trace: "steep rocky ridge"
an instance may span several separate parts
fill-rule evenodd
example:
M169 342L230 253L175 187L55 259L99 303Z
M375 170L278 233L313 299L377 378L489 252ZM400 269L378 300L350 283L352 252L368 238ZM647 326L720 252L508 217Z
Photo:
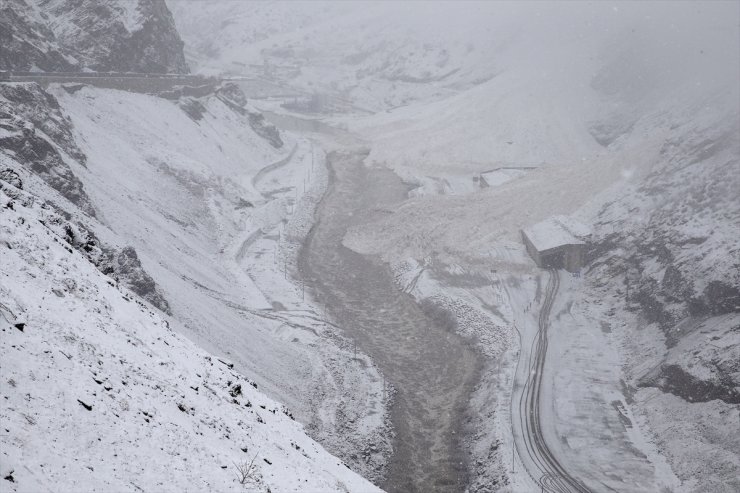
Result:
M16 160L19 164L40 177L69 201L91 216L96 214L81 182L72 170L70 162L85 167L86 157L79 148L71 133L71 122L62 112L56 99L34 83L0 84L0 127L3 131L0 135L1 150Z
M104 0L63 1L59 0L4 0L0 17L0 32L5 42L0 50L0 70L77 71L82 70L128 72L186 73L189 71L183 52L183 45L164 0Z
M69 71L78 69L78 61L65 49L59 44L44 18L39 15L26 0L4 0L0 4L0 70L16 70Z

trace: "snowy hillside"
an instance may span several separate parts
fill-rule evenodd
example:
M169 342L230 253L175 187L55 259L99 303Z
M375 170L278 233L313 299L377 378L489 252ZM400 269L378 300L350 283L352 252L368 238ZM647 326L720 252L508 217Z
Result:
M176 332L183 331L176 319L168 317L96 269L60 232L68 222L41 200L3 181L0 185L0 235L3 252L0 267L0 350L2 354L2 449L0 463L4 491L137 491L154 489L161 491L345 491L349 488L371 492L374 488L306 436L302 426L293 420L291 411L257 391L257 384L232 369L233 364L206 353Z
M296 248L308 230L311 211L327 178L321 173L322 154L307 141L279 133L245 102L240 91L228 85L201 99L183 98L174 102L150 96L78 86L54 86L44 93L34 84L6 84L2 87L8 103L14 98L30 104L6 104L9 116L3 142L31 142L34 150L6 146L7 179L15 175L42 200L50 200L77 220L71 240L84 244L88 236L101 244L102 254L88 255L98 268L173 315L180 330L206 348L229 359L263 389L290 407L312 435L371 476L389 451L379 435L386 425L378 390L381 378L367 379L377 370L342 371L342 362L352 359L347 343L328 332L326 324L317 316L319 308L303 301L302 288L292 282L292 269ZM373 454L357 456L370 443L375 443ZM51 179L42 172L53 163ZM71 183L79 193L67 193Z
M3 269L3 354L16 354L16 317L59 330L52 338L27 330L25 346L35 357L47 358L40 345L53 343L72 358L38 362L18 353L20 359L3 358L3 444L2 474L15 489L31 492L56 482L64 488L137 489L239 489L234 468L257 457L248 488L277 491L375 489L348 470L349 466L369 477L380 477L389 454L386 410L379 371L345 339L334 333L293 275L296 252L309 229L312 212L327 183L322 150L269 124L236 86L226 84L200 97L168 95L169 99L78 84L1 83L0 88L0 181L5 191L2 213ZM3 3L0 21L26 33L2 50L2 69L185 71L181 43L163 2L18 2ZM116 410L119 427L111 427L95 402L108 384L86 388L72 372L88 372L81 352L91 350L97 354L94 365L113 366L105 375L112 382L126 381L131 389L125 400L137 413ZM35 364L58 382L53 394L28 401L5 392L27 380L26 369ZM238 447L219 432L197 449L202 425L242 433ZM106 463L81 465L90 481L64 472L84 456ZM141 340L156 340L181 352L173 353L141 351ZM68 437L109 437L101 443L114 457ZM94 408L91 421L80 421L77 411L89 412L71 396L79 389L87 394L79 399ZM59 317L59 305L43 305L52 288L71 317ZM59 444L44 457L37 442L49 435ZM67 414L55 421L45 410L55 399ZM232 407L235 379L242 379L241 407ZM164 483L173 470L194 462L200 466ZM245 428L265 412L266 433ZM9 426L25 416L45 429ZM114 450L109 447L116 435L132 437ZM333 459L309 435L346 460ZM138 432L139 421L152 423L151 429ZM282 405L299 423L281 415ZM218 358L229 362L222 375ZM46 269L26 275L39 263Z

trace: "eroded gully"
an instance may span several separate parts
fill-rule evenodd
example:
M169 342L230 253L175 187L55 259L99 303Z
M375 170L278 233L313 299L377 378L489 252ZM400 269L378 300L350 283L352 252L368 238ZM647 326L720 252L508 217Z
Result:
M412 298L399 290L388 267L377 259L361 255L343 246L342 240L348 228L362 225L405 199L408 190L395 174L384 168L369 168L363 165L364 153L345 151L330 153L327 159L331 178L329 188L319 208L317 221L300 254L299 268L317 301L326 307L328 314L359 347L373 358L395 390L391 414L395 435L387 477L382 487L391 492L463 492L467 483L465 459L461 441L467 405L480 366L479 357L469 343L428 316Z

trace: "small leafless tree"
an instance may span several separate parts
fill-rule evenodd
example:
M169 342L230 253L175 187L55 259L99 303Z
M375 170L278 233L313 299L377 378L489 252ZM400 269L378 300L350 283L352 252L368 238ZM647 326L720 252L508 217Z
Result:
M256 480L257 466L255 463L256 459L258 456L258 451L252 458L251 460L246 460L242 462L237 464L236 462L233 463L236 469L237 478L240 484L244 485L255 480Z

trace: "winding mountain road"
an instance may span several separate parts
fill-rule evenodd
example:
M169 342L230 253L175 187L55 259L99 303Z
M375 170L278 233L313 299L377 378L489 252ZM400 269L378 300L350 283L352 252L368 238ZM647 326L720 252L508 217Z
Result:
M560 284L558 270L550 269L548 282L543 303L539 313L538 331L532 342L528 363L526 380L519 396L512 395L512 423L517 451L532 477L539 483L543 491L555 493L586 493L590 491L581 481L571 475L557 458L546 442L542 429L542 404L541 399L544 368L547 354L549 318Z

